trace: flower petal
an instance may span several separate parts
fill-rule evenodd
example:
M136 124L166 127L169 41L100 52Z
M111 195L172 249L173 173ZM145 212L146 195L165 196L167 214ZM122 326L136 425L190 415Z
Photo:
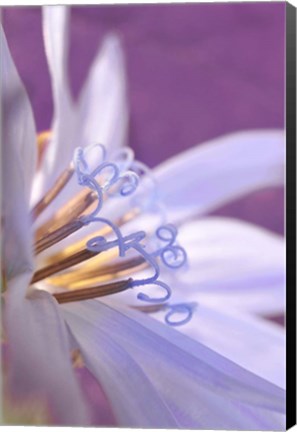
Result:
M37 176L34 182L34 188L32 196L32 202L35 203L53 183L70 162L72 158L75 145L75 112L68 83L67 72L68 38L68 22L69 8L62 6L49 6L43 8L43 25L44 39L47 59L51 77L54 107L54 116L52 128L52 136L50 144L47 147Z
M202 214L210 211L229 201L248 193L264 187L282 185L284 181L284 165L285 139L283 130L254 130L235 133L218 138L196 147L172 158L162 164L154 171L160 185L160 195L169 209L175 212L175 218L190 216L194 214Z
M228 303L221 302L221 306L209 307L207 303L196 294L196 298L192 296L190 301L197 300L198 305L193 314L192 318L187 324L176 327L177 330L186 335L201 343L244 368L282 388L285 388L285 332L283 328L276 324L257 317L253 317L240 311L236 311L229 307ZM164 311L153 316L164 322ZM189 300L186 295L185 301Z
M34 121L31 106L27 95L11 57L3 30L1 29L1 91L2 125L2 141L3 145L2 158L2 183L3 187L2 204L2 215L4 226L4 256L6 277L8 278L32 267L31 238L28 217L28 204L32 178L35 171L36 155L36 137Z
M72 321L78 319L88 321L97 329L106 329L109 338L121 346L123 350L127 351L146 373L179 422L180 427L221 428L255 428L259 427L264 429L280 426L274 422L271 411L284 412L284 392L279 388L250 373L200 344L169 327L135 311L116 307L106 302L90 301L69 305L62 308L67 311L66 320L73 315ZM126 370L122 370L122 374L126 374Z
M13 396L17 399L33 396L47 402L54 424L69 425L85 425L89 424L86 406L75 378L71 363L65 324L61 318L55 301L52 296L44 291L34 291L30 298L23 299L22 294L30 282L31 274L25 274L20 277L14 279L9 283L5 299L5 324L9 354L10 386Z
M80 95L78 108L79 110L78 121L80 125L79 136L80 147L96 143L100 143L104 145L108 151L115 149L124 145L126 140L128 117L128 111L126 97L125 75L123 54L121 48L118 38L114 35L109 35L104 41L102 49L99 52L93 63L86 81Z
M104 326L98 326L97 319L93 322L87 319L84 315L80 316L73 313L72 305L63 307L66 320L76 340L83 355L87 366L100 383L106 394L113 409L116 420L120 426L129 427L160 427L164 428L169 427L177 427L176 421L154 388L149 379L131 356L117 343L109 336L109 329ZM139 393L141 388L141 397Z
M226 218L214 217L209 217L186 224L179 230L179 241L187 251L189 266L188 271L180 272L175 275L180 283L176 290L186 292L189 299L192 293L197 298L200 294L214 306L221 307L223 301L226 305L251 312L263 314L271 314L284 313L285 307L285 239L278 235L248 223Z

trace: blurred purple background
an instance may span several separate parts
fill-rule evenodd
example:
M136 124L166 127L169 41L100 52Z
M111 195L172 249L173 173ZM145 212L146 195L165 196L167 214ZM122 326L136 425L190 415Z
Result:
M126 59L130 109L130 143L136 153L137 158L152 166L181 151L225 133L249 128L284 128L284 108L285 70L284 66L285 26L285 2L275 3L185 4L159 5L129 5L73 7L71 18L71 44L69 62L69 72L73 93L77 95L104 35L111 30L117 32L121 38ZM27 89L34 109L38 130L49 129L52 111L50 82L45 59L41 34L41 10L35 7L3 8L3 24L14 59ZM253 194L218 210L216 214L238 217L256 223L280 233L284 232L284 191L276 188Z

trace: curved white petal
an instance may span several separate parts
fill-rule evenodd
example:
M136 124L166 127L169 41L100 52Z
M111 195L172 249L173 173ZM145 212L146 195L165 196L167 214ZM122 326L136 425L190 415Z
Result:
M199 297L200 292L205 301L209 300L210 304L220 307L225 304L235 307L239 309L262 314L271 314L284 313L285 307L285 242L283 237L248 223L226 218L214 217L210 217L186 224L180 228L178 239L187 252L189 265L187 271L175 273L175 277L181 283L176 285L176 291L187 293L188 299L191 295Z
M125 144L127 131L128 113L126 94L124 63L123 55L118 38L114 35L110 35L105 38L103 45L93 63L86 81L80 95L78 108L79 112L78 117L78 121L80 125L79 136L79 145L84 146L96 143L101 143L110 151L122 146Z
M194 311L192 318L187 324L175 327L177 330L201 343L217 352L246 369L284 389L285 387L285 332L283 328L276 324L257 317L253 317L243 312L234 310L221 298L221 306L217 305L216 308L209 306L207 302L197 294L189 299L186 295L183 300L192 302L196 300L197 307ZM153 315L161 321L164 321L166 310Z
M273 418L274 412L284 412L284 392L279 388L250 373L199 343L185 336L171 328L137 312L112 306L109 302L90 301L64 306L63 309L67 311L66 320L73 315L72 322L77 319L89 321L96 329L104 329L110 338L118 344L133 357L147 375L177 419L181 427L195 427L215 429L242 428L253 429L258 428L262 429L277 428L281 426ZM121 370L124 375L126 370Z
M165 404L158 394L148 378L133 358L117 343L110 337L109 329L104 326L99 328L96 320L93 322L89 320L83 315L76 315L72 313L72 305L63 307L64 311L64 315L73 335L77 342L85 360L87 366L100 383L106 394L117 421L120 426L129 427L177 427L178 425Z
M74 139L76 135L75 130L76 121L75 112L72 99L70 93L67 74L68 36L68 19L69 11L68 7L60 6L43 7L43 29L46 54L51 77L53 95L54 111L54 117L52 127L52 136L51 141L45 152L40 169L34 183L34 189L32 195L32 202L35 203L40 197L53 183L70 162L72 158L75 145Z
M284 184L285 142L284 132L280 130L256 130L230 134L213 140L182 153L170 159L156 168L155 174L160 186L160 196L170 211L174 212L175 218L178 219L196 214L202 214L210 211L225 203L255 190L266 187Z
M59 314L56 302L51 295L43 291L35 291L30 298L24 298L23 294L31 280L31 274L25 274L20 277L14 279L9 283L5 298L5 314L4 314L6 334L9 343L8 347L9 361L9 376L10 388L14 397L21 398L34 397L47 402L54 423L64 425L88 425L89 421L86 406L75 378L71 363L66 330L65 325Z
M31 233L28 218L28 207L29 195L33 176L35 171L36 155L36 139L35 126L31 107L28 97L12 60L2 28L1 29L1 100L2 122L2 186L3 190L2 199L2 212L4 236L3 247L6 274L8 278L32 267L31 240Z

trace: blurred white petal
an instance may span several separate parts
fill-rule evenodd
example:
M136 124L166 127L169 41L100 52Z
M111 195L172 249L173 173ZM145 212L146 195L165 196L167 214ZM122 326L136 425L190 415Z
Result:
M176 288L187 292L187 296L191 298L191 293L197 297L201 293L205 299L209 298L212 304L221 306L223 301L239 309L264 314L283 314L285 309L285 241L281 236L251 224L233 219L214 217L209 217L185 224L179 231L179 241L185 248L188 254L189 270L181 272L175 274L182 286Z
M78 108L79 138L79 145L83 147L95 143L101 143L110 151L125 145L127 131L128 113L126 94L124 63L123 55L119 41L116 36L110 35L105 38L103 45L93 63L86 81L80 95Z
M193 215L206 213L238 197L261 188L284 184L285 136L283 130L256 130L235 133L218 138L180 154L168 160L155 169L155 174L160 186L160 197L174 216L176 220Z
M148 427L152 428L160 427L165 428L178 426L174 418L144 372L131 355L111 338L110 330L107 325L101 326L97 325L97 320L93 322L83 315L75 315L76 305L62 306L65 318L77 342L82 353L87 366L92 373L99 381L109 401L118 424L124 427ZM88 313L88 308L84 308L83 310Z
M4 316L6 327L6 335L9 342L8 350L9 356L10 389L14 397L20 397L24 398L33 396L47 401L50 411L53 415L55 424L72 425L88 425L87 410L72 368L65 325L60 316L56 302L51 295L43 291L35 291L30 298L24 299L23 295L31 279L32 274L24 274L10 281L5 297L5 312Z
M65 317L75 335L85 321L94 327L92 338L96 338L96 331L100 329L106 332L109 338L117 343L133 357L147 375L177 419L181 427L222 428L241 428L254 429L258 427L264 429L281 427L273 419L270 410L280 413L284 412L284 392L279 388L250 373L199 343L185 336L173 329L137 312L117 307L108 302L92 301L63 306ZM128 373L123 367L122 374Z
M75 132L76 117L68 83L67 68L68 46L68 34L69 8L64 6L49 6L43 8L43 27L45 46L48 64L51 76L54 108L54 117L52 127L52 138L50 143L47 147L42 162L41 167L34 182L34 188L32 198L33 203L42 196L53 183L70 162L73 156Z
M187 324L176 327L177 330L203 344L239 365L261 377L282 388L285 388L285 372L284 368L285 360L285 332L283 328L276 324L257 317L251 316L240 311L232 309L227 302L222 299L220 307L209 307L207 302L197 294L188 298L187 294L183 296L183 301L191 301L196 300L198 305L193 314L192 318ZM164 310L153 315L161 321L164 321Z
M9 51L4 33L1 27L1 98L2 120L2 183L3 187L2 200L2 214L4 238L3 243L3 249L6 277L10 278L15 275L32 268L31 235L31 230L28 218L28 204L31 185L35 170L36 156L36 138L34 121L31 106L26 92L21 82Z

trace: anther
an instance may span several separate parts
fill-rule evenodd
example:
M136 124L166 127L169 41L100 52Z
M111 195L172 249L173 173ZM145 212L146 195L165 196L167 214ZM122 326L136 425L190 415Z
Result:
M131 287L131 283L132 279L128 279L126 280L120 281L107 284L90 287L87 287L82 289L53 294L56 299L58 303L63 303L79 301L91 299L105 296L121 292Z
M43 240L43 239L47 238L49 233L56 231L64 226L73 222L76 222L78 217L82 215L97 199L97 197L95 193L85 190L77 196L71 200L58 211L51 219L44 223L41 227L37 229L35 237L36 239L35 244L35 248L38 243L40 244Z
M108 280L114 280L124 276L124 275L134 273L146 267L146 262L142 257L138 257L127 260L120 261L113 264L101 265L96 260L88 263L86 267L61 274L62 275L55 275L48 281L50 284L71 289L81 288L87 284L94 284Z
M63 226L52 232L50 232L35 243L35 252L36 254L40 253L48 248L72 234L84 226L83 222L79 220L74 220L76 221L71 222L66 225Z
M74 168L73 164L69 164L71 165L59 176L54 185L45 195L34 207L31 212L31 216L33 220L37 219L37 218L44 210L57 196L70 180L74 172Z
M53 264L43 268L37 271L33 276L31 283L35 283L41 280L45 279L54 274L62 271L68 268L78 264L93 257L100 252L95 252L85 249L70 256L65 259Z

